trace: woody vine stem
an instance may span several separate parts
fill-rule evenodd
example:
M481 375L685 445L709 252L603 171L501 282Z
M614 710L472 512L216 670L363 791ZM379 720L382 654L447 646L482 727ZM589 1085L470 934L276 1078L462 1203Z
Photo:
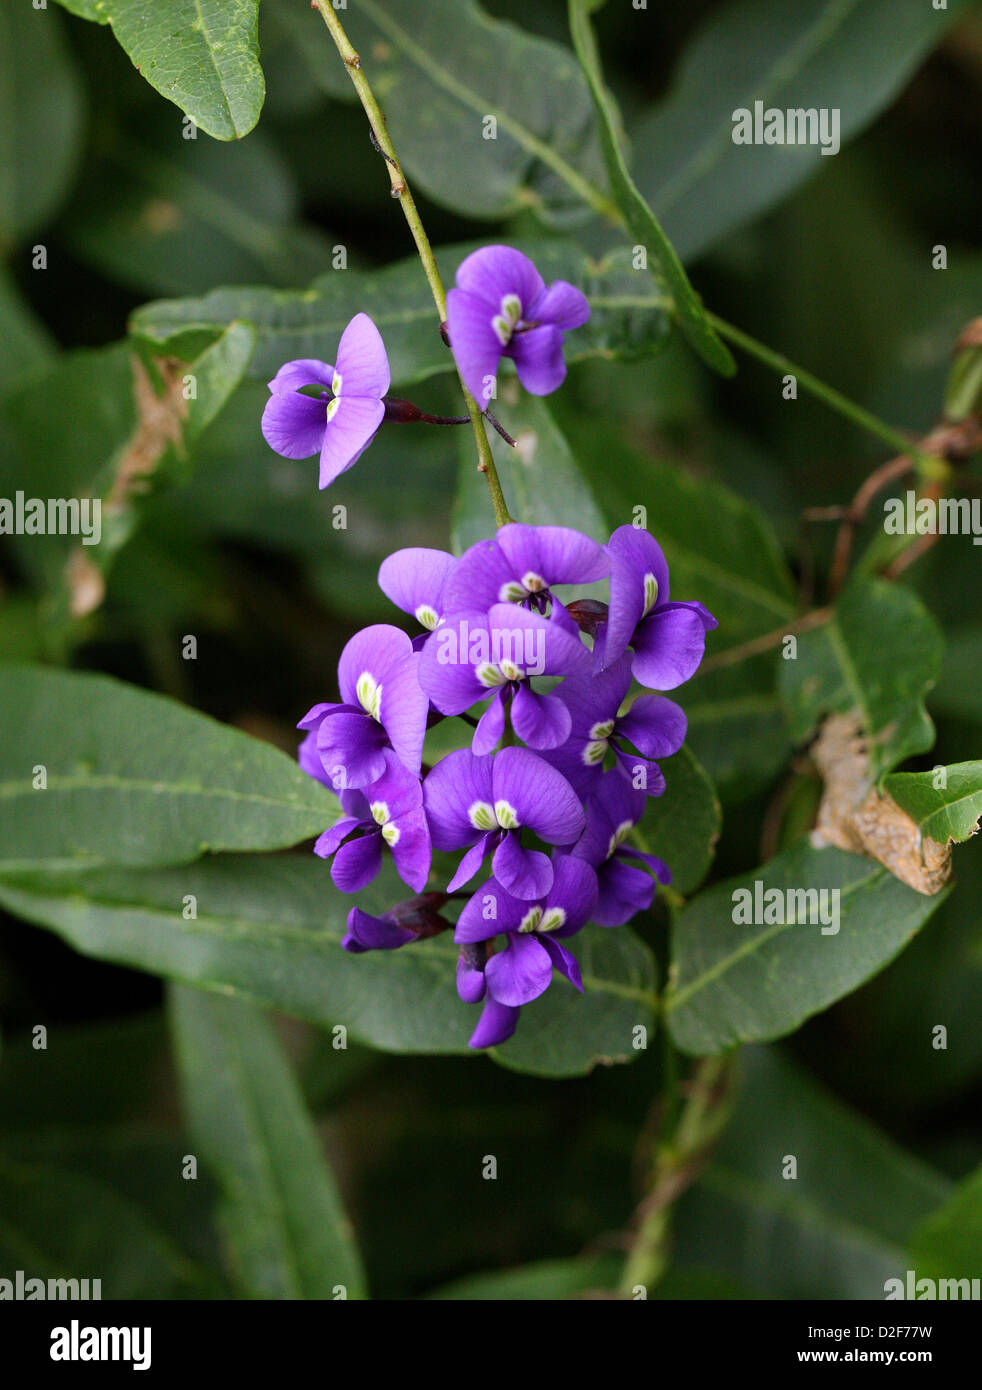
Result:
M386 161L389 173L392 196L399 201L413 237L436 307L441 327L445 324L447 316L446 295L430 242L424 228L412 194L388 134L384 115L361 65L360 56L351 43L329 0L313 0L313 5L320 13L345 65L368 119L374 142ZM511 521L487 436L480 408L461 378L460 383L477 446L478 469L487 478L496 524L499 528Z

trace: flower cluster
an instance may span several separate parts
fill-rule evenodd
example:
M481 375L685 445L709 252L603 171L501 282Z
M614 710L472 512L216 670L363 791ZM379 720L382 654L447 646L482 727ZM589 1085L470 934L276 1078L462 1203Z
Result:
M453 899L465 899L453 932L459 946L458 991L464 1002L484 1002L471 1047L500 1044L514 1032L520 1009L548 989L555 968L582 991L579 969L567 943L588 921L614 928L651 904L657 884L671 881L668 866L628 842L647 805L666 786L656 760L678 751L687 732L684 711L662 693L640 693L624 707L633 683L655 691L673 690L692 675L702 658L706 632L717 624L701 603L670 601L668 567L660 547L648 532L622 525L603 546L570 528L511 524L457 557L432 549L403 549L386 558L378 574L381 590L422 629L413 637L392 624L370 625L347 642L339 662L340 702L315 705L302 721L301 766L338 793L344 814L319 838L314 851L331 862L332 881L344 893L357 893L376 876L386 853L415 896L378 917L352 907L343 944L349 952L400 948L452 926L440 915ZM429 767L422 761L428 727L461 716L461 745ZM562 597L558 591L609 579L609 602ZM456 856L445 872L434 855Z
M566 943L589 921L614 928L650 905L658 883L670 882L668 866L627 842L648 801L666 788L657 760L675 753L686 738L686 718L680 707L660 693L629 694L633 682L654 693L674 689L694 673L715 620L699 602L670 602L668 567L658 543L645 531L622 525L604 546L570 528L509 523L459 557L433 549L401 549L383 561L378 578L383 593L418 626L414 636L391 624L371 625L349 640L339 660L339 702L315 705L302 720L301 767L339 794L342 814L314 845L340 891L355 895L376 877L387 853L414 896L378 916L353 906L342 945L350 952L398 949L452 927L441 914L453 899L465 899L453 930L459 947L458 992L464 1001L484 1004L471 1047L498 1045L514 1033L520 1009L546 991L557 969L581 991L580 969ZM448 298L446 333L464 386L486 412L502 357L511 358L524 389L542 396L564 380L563 335L587 322L590 307L581 291L561 280L547 286L531 260L513 248L491 245L465 258ZM320 454L320 487L327 486L359 458L384 422L468 423L469 417L436 417L389 395L390 369L382 338L370 317L360 312L342 333L334 366L311 358L289 362L272 379L261 428L272 448L291 459ZM455 717L466 722L459 745L429 768L423 761L428 728ZM609 603L560 592L609 580Z

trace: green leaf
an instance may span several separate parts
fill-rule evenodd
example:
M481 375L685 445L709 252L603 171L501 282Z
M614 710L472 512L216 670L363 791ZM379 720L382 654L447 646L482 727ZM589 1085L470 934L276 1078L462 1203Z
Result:
M964 6L953 0L944 11L918 0L735 0L713 13L684 56L671 94L634 129L635 179L657 211L682 259L693 259L769 209L829 160L816 144L783 147L733 144L734 112L762 101L764 109L825 109L839 112L843 141L861 132L890 102Z
M711 780L686 744L676 755L659 761L667 783L663 796L650 798L639 829L645 850L655 854L667 863L672 873L672 886L679 894L693 893L707 874L713 858L722 822L721 808Z
M975 834L982 812L982 761L970 761L919 773L893 773L884 778L884 789L914 820L922 834L943 844L951 840L962 842ZM945 786L937 787L938 775L943 770Z
M318 277L308 290L291 292L262 288L222 288L201 298L157 301L139 308L130 319L133 333L171 351L182 337L214 336L235 318L252 322L258 330L258 345L250 374L267 381L285 361L309 356L331 361L342 331L356 313L365 312L377 323L385 341L394 386L411 384L435 374L453 371L453 361L440 336L432 297L417 257L410 257L380 271L332 270ZM613 253L597 264L571 241L517 241L517 246L534 260L545 280L565 279L579 287L591 302L591 320L566 338L566 361L595 357L638 356L662 347L670 330L665 298L648 278L631 269L629 251ZM460 261L484 243L468 243L443 247L435 254L443 281L451 284Z
M333 242L311 227L298 223L300 195L290 168L264 133L258 130L246 141L229 145L206 140L176 140L168 118L168 129L139 130L139 137L124 129L88 168L84 192L75 200L64 230L69 245L77 255L123 285L143 295L200 294L219 284L260 284L300 286L332 262Z
M698 671L679 696L688 716L688 743L706 769L726 803L745 800L767 784L786 762L792 746L776 684L775 657L770 653L731 666L705 672Z
M219 1181L223 1194L220 1221L236 1279L252 1298L334 1299L342 1287L347 1298L364 1296L364 1275L351 1228L317 1134L271 1022L247 1004L178 986L171 993L171 1018L185 1110L192 1140L200 1149L201 1158Z
M564 48L509 24L492 20L471 0L357 0L340 16L382 107L397 154L408 175L436 201L469 217L502 219L531 207L549 223L582 220L588 209L609 212L589 95L576 63ZM351 82L327 34L303 29L295 16L285 14L291 0L265 0L274 13L295 35L297 63L308 68L330 96L353 99Z
M81 149L84 126L83 98L76 70L63 39L63 26L59 14L24 3L5 5L0 13L0 254L16 241L42 229L59 205L74 178Z
M100 1279L102 1299L172 1299L201 1295L202 1271L175 1246L165 1232L148 1220L138 1206L102 1183L47 1162L20 1163L2 1155L0 1165L0 1268L8 1279L20 1268L26 1276L47 1279ZM179 1183L179 1170L172 1177Z
M143 0L58 0L71 12L100 24L110 24L119 43L151 86L186 112L200 129L219 140L240 139L256 125L263 102L266 86L259 62L258 33L258 0L157 0L150 10Z
M498 434L488 427L493 457L512 519L530 525L563 525L579 530L602 542L608 535L600 512L566 440L542 399L523 394L509 404L510 391L503 400L494 403L496 416L516 441L515 449L505 443ZM452 519L452 542L458 553L495 533L494 519L486 478L478 472L475 445L471 432L460 429L458 441L459 478Z
M22 378L50 363L55 345L41 321L34 315L6 266L0 264L0 327L5 349L0 365L0 392L6 392Z
M978 1280L980 1276L979 1252L982 1247L982 1168L979 1168L955 1188L944 1204L921 1223L912 1235L911 1254L917 1278L931 1277L937 1280L968 1279ZM969 1298L969 1293L959 1291L947 1296ZM936 1296L943 1297L939 1289Z
M15 914L56 931L80 952L260 1003L328 1028L343 1023L352 1037L384 1051L472 1055L466 1044L480 1013L459 1001L454 981L458 951L448 934L399 951L351 955L339 949L351 900L333 890L326 865L314 856L224 856L161 872L109 870L94 873L7 877L0 882L0 901ZM517 1034L495 1053L498 1061L517 1070L552 1076L581 1075L600 1063L637 1059L634 1028L644 1026L650 1037L654 1022L654 960L630 931L592 928L577 936L574 947L587 992L582 997L561 978L524 1012ZM358 898L365 910L381 911L401 894L397 885L386 891L377 885ZM196 918L185 918L184 900L190 893L196 900Z
M588 16L604 0L569 0L569 18L575 50L586 76L599 120L601 144L613 194L630 233L638 244L649 250L657 262L656 279L663 281L672 296L682 329L691 345L710 366L725 375L732 375L736 369L732 356L716 334L697 295L691 285L673 246L666 236L658 220L632 180L620 148L619 139L620 117L604 84L599 55Z
M947 643L938 684L931 693L930 704L937 712L976 722L982 722L982 686L978 679L978 672L982 667L982 626L961 626L946 632ZM974 597L968 592L965 597L974 602Z
M677 916L672 933L672 987L664 1005L673 1037L681 1049L697 1055L722 1053L737 1043L766 1040L783 1036L869 979L897 955L944 900L944 892L930 897L913 891L873 861L829 848L819 850L801 841L760 868L704 891ZM733 920L746 909L756 920L751 923ZM785 896L767 901L766 896L775 889Z
M883 1299L885 1280L903 1275L909 1261L904 1248L913 1228L949 1191L946 1181L911 1155L897 1148L886 1135L845 1107L772 1049L755 1048L742 1055L743 1083L734 1114L708 1168L675 1210L674 1255L682 1265L698 1265L771 1299ZM796 1159L797 1177L783 1176L788 1156Z
M602 1254L534 1262L515 1268L469 1276L434 1290L428 1297L437 1300L494 1301L549 1301L566 1300L608 1290L616 1285L620 1262L614 1255Z
M828 624L798 637L796 659L782 662L779 684L795 741L805 741L824 714L858 711L870 743L870 765L875 777L890 769L903 759L930 748L935 734L924 704L924 696L939 674L943 648L941 633L920 601L908 590L881 580L854 580L843 593Z
M4 710L4 737L0 751L0 865L4 871L45 867L54 869L104 864L143 865L183 863L210 849L270 849L289 845L319 833L339 815L337 798L302 772L292 760L270 746L174 702L102 676L17 666L0 668L0 705Z

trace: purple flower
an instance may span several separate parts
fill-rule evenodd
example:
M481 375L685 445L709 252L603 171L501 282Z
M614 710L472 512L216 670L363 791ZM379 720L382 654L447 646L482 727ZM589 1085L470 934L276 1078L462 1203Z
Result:
M432 937L449 928L451 924L438 915L447 902L447 895L437 892L422 894L395 905L381 915L372 915L357 907L350 909L347 920L347 931L340 945L349 953L362 953L376 949L391 950L421 939Z
M571 732L564 744L542 755L555 767L559 769L582 798L601 789L604 762L609 752L615 755L617 769L650 796L663 794L665 780L654 758L670 756L683 745L688 723L683 710L669 698L655 694L636 697L626 715L617 714L631 684L631 656L626 652L606 670L593 675L570 677L557 688L556 695L570 712ZM633 753L628 744L640 751Z
M614 768L604 774L600 788L586 803L586 830L571 852L574 857L582 858L596 869L600 894L590 917L596 924L607 927L622 925L651 904L657 884L647 873L626 861L630 859L641 861L654 873L659 883L671 883L671 872L661 860L624 844L625 839L643 815L646 803L645 793L637 790Z
M669 602L669 570L660 546L648 532L626 524L614 531L607 546L610 563L610 602L606 625L600 629L595 650L601 668L610 667L630 646L634 648L633 673L640 684L655 690L672 690L692 676L703 658L706 631L717 627L717 620L697 601Z
M538 527L513 523L501 527L494 539L478 542L462 555L447 585L445 597L446 612L476 608L486 610L498 603L520 604L545 614L553 597L551 590L555 585L591 583L609 574L610 563L603 547L588 537L570 528L551 526Z
M385 769L381 777L362 790L342 790L340 796L345 815L321 835L313 851L323 858L334 857L330 875L336 887L344 893L357 893L375 878L381 866L384 845L390 849L399 875L416 893L421 892L428 876L432 852L420 781L402 765L390 750L383 753Z
M458 993L465 1002L485 1001L485 1007L469 1046L476 1048L498 1045L514 1032L521 1006L540 996L551 983L554 967L582 992L583 988L577 961L557 938L572 935L585 924L597 899L597 877L586 861L557 853L554 857L554 883L547 894L535 902L515 898L494 878L489 879L464 906L454 937L461 947L457 978ZM505 934L504 948L488 956L487 942L499 934Z
M489 940L500 933L540 936L543 945L549 945L552 938L567 937L579 931L589 919L598 898L598 883L595 871L587 860L557 851L552 858L554 874L552 886L546 894L534 901L514 897L492 876L474 893L462 910L455 931L455 941L459 943Z
M558 388L567 373L563 355L563 333L586 323L590 312L585 296L568 282L556 281L547 288L533 263L521 251L495 244L468 255L456 272L456 287L447 294L447 319L451 347L465 385L483 408L495 394L495 378L501 356L513 358L521 384L533 395L546 395Z
M407 634L390 625L373 625L356 634L344 647L339 664L339 682L342 704L316 704L297 726L315 733L317 754L326 775L319 778L338 790L364 787L381 776L386 767L385 750L391 748L409 772L419 777L429 700L418 685L417 673L418 657ZM301 766L311 772L313 761L308 738L301 747Z
M384 560L379 570L378 585L389 599L404 612L412 615L428 633L439 626L446 608L444 595L449 580L459 563L456 557L441 550L426 548L407 548L396 551Z
M382 400L390 386L390 372L384 345L375 324L365 313L359 313L348 323L339 342L336 367L315 359L300 359L285 364L268 384L272 394L264 410L261 427L265 439L278 454L296 460L320 452L320 489L326 487L355 463L370 443L384 418L385 408ZM303 392L304 387L322 387L316 396Z
M493 692L492 702L481 718L473 735L472 748L479 754L489 753L503 736L507 704L510 708L511 723L518 736L532 748L555 748L568 738L571 720L566 706L554 695L533 692L528 677L590 671L591 657L576 631L573 636L556 623L526 609L500 602L485 612L474 610L453 613L428 639L419 656L419 682L437 710L446 715L461 714Z
M582 833L586 823L582 806L564 777L528 749L509 747L494 755L477 756L469 749L456 750L442 759L425 778L422 794L435 849L453 851L469 847L447 889L452 892L475 876L486 854L493 851L493 873L500 884L517 899L541 899L553 888L554 866L545 854L521 847L521 831L524 826L546 843L556 846L571 846Z

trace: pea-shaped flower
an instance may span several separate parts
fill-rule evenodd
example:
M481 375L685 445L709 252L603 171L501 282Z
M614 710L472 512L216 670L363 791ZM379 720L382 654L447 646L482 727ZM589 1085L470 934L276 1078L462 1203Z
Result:
M475 251L462 262L456 274L456 286L447 296L447 321L451 348L465 385L483 409L496 394L496 374L503 355L513 359L521 385L533 395L547 395L558 388L567 373L563 355L563 333L583 325L591 313L585 296L571 284L557 280L547 287L532 261L516 249L498 244Z

